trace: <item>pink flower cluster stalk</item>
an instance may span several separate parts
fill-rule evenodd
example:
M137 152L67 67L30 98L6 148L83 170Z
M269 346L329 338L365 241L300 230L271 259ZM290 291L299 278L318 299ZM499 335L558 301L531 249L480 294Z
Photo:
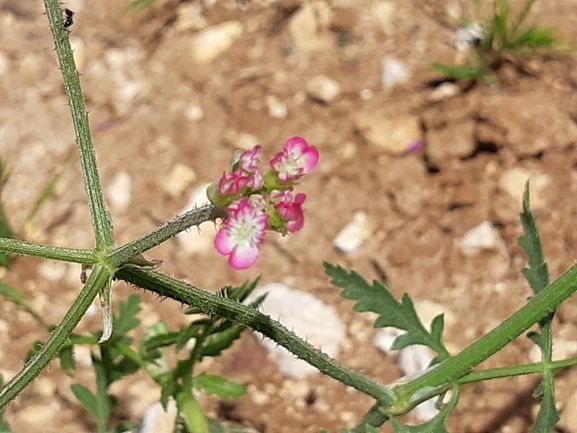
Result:
M259 246L263 243L265 232L271 230L285 235L300 230L304 224L304 217L302 206L307 196L302 193L294 194L293 187L300 178L314 169L318 163L319 153L315 147L310 145L301 137L292 137L286 143L283 151L277 154L270 162L271 169L263 175L258 169L259 157L262 149L260 145L242 153L235 159L229 172L225 172L219 181L208 187L207 194L214 205L226 210L227 216L215 239L215 247L220 254L228 256L230 265L236 269L247 269L256 262L260 254Z

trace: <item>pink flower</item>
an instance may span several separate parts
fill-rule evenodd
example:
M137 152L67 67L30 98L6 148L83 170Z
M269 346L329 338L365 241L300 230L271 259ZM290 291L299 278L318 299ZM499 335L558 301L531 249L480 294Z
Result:
M219 182L218 191L221 196L232 195L238 194L244 189L252 186L255 182L254 176L246 175L239 173L228 173L224 172Z
M302 205L306 199L306 195L302 193L297 194L293 198L292 191L292 187L290 189L275 193L272 197L275 200L280 199L280 201L274 206L280 216L286 224L286 229L290 232L295 232L301 229L304 224L304 215L302 209Z
M259 190L263 185L263 177L257 167L259 160L259 155L263 147L257 144L253 149L242 152L238 158L238 160L234 162L230 173L224 173L219 182L218 191L221 196L234 195L241 193L243 190L250 189Z
M309 146L304 138L296 136L289 139L286 143L283 152L279 153L272 159L270 164L272 168L278 172L278 178L283 182L295 180L312 171L317 165L319 158L319 151L313 146Z
M254 148L246 151L241 154L238 163L239 167L243 170L249 172L253 172L258 171L257 165L259 162L259 156L262 149L262 145L256 145Z
M262 196L254 195L250 199L247 197L243 197L226 208L228 216L222 227L215 238L215 246L220 254L229 256L229 262L232 267L236 269L246 269L252 266L256 261L260 255L259 246L264 240L264 236L265 232L268 228L268 222L270 215L263 213L263 208L264 200Z

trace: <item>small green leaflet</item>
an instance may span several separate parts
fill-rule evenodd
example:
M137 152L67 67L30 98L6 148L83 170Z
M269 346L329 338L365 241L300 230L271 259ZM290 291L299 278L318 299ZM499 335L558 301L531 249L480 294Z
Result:
M203 373L202 373L194 378L194 384L196 388L204 390L208 394L214 394L221 398L226 399L238 398L245 395L247 392L245 387L239 384L229 381L221 376Z
M520 215L521 222L526 236L519 237L518 242L528 257L529 263L529 268L523 269L523 274L527 280L535 294L539 293L542 290L549 284L549 277L548 266L545 261L541 239L535 217L530 208L530 190L529 181L527 181L524 192L523 201L523 211Z
M560 415L556 406L554 374L547 366L552 358L553 335L552 330L552 322L554 311L539 321L540 332L529 332L528 337L541 348L543 364L543 380L535 392L535 398L541 398L541 406L532 433L549 433L554 431L554 427L560 421ZM523 212L519 215L526 236L519 237L518 242L528 256L529 266L522 271L532 290L536 294L543 290L550 282L548 266L545 260L541 239L536 219L530 208L530 186L528 180L525 185L523 200Z
M442 335L444 327L443 315L436 316L431 323L431 333L425 328L417 314L412 301L408 294L403 294L402 303L398 301L388 289L381 283L375 280L371 286L361 275L353 271L350 272L339 266L335 266L325 262L324 265L326 274L332 278L332 284L344 289L341 293L342 297L358 301L353 310L359 312L365 312L369 311L379 314L374 326L375 328L386 327L394 327L407 332L395 340L392 349L400 349L412 345L418 344L427 346L434 350L438 355L434 362L439 362L450 357L449 353L442 342Z

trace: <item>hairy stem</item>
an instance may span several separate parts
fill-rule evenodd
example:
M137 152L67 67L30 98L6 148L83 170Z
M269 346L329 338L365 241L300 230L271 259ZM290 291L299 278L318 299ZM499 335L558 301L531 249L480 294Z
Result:
M205 314L226 318L235 322L249 327L272 339L295 355L318 369L323 373L374 398L382 404L391 405L395 399L391 390L375 381L338 363L302 339L291 332L278 322L256 310L229 299L220 297L164 275L155 272L132 268L122 268L115 277L152 291L162 296L166 296L199 309Z
M0 389L0 410L3 408L25 388L31 381L37 377L40 373L56 355L60 349L68 340L70 335L100 290L108 284L112 276L112 272L108 269L97 265L94 268L86 284L58 326L56 327L48 340L33 357L29 360L20 372Z
M72 117L73 124L83 172L85 186L96 239L96 250L107 252L114 244L111 225L108 212L105 207L100 180L97 168L96 157L89 127L88 117L80 84L79 75L76 68L67 30L64 26L64 21L59 0L45 0L45 6L50 28L55 43L56 51L63 77L65 90L67 95Z
M112 266L119 267L130 259L139 255L169 239L179 233L193 226L218 218L222 218L226 215L212 205L208 204L187 212L166 223L154 231L136 240L122 246L110 253L109 260Z
M23 241L14 239L0 238L0 251L43 258L83 264L90 266L94 264L94 252L90 250L76 249L66 248Z
M395 387L395 392L404 402L409 402L414 394L426 388L430 390L445 388L447 384L455 382L466 374L473 368L494 354L553 311L565 300L577 290L577 265L575 265L531 299L527 304L483 337L469 346L457 355L443 362L422 376L408 383Z

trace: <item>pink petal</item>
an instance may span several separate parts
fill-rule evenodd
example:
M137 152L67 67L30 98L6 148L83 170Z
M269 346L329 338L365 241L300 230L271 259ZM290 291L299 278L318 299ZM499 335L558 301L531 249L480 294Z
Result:
M256 246L251 247L247 245L243 247L239 245L231 254L229 260L230 265L235 269L239 270L248 268L252 266L257 260L260 255L260 249Z
M234 243L228 231L223 226L218 232L215 238L215 247L220 254L224 255L228 255L232 253L236 245Z

